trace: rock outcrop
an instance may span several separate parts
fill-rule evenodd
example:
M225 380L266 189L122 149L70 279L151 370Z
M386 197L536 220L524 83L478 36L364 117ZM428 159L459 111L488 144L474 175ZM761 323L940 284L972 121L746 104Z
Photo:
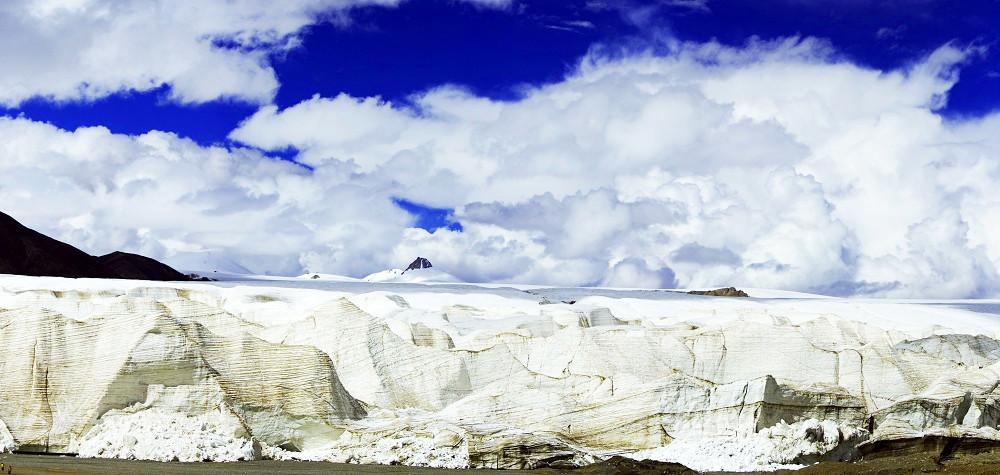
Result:
M697 470L781 468L825 460L851 459L907 441L936 436L1000 442L1000 366L997 353L1000 324L994 316L941 306L817 299L698 299L665 292L576 292L574 304L537 305L543 297L509 288L402 284L322 283L324 290L296 288L109 282L93 288L68 287L66 281L0 277L0 424L22 450L79 453L93 456L189 460L236 460L258 457L461 467L517 468L581 466L622 454L678 462ZM156 437L172 433L170 445Z
M747 293L734 287L728 287L711 290L693 290L688 292L689 294L696 295L714 296L721 297L750 297Z

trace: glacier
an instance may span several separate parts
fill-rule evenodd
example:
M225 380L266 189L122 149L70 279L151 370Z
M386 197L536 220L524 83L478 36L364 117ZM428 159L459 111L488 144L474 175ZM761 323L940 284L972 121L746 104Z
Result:
M681 462L697 470L763 470L798 467L823 460L847 460L892 445L934 436L1000 442L1000 301L919 301L836 298L747 288L751 298L706 297L671 291L375 281L306 276L299 278L266 278L182 283L0 276L0 449L169 461L234 461L267 458L448 467L519 468L586 465L614 455Z

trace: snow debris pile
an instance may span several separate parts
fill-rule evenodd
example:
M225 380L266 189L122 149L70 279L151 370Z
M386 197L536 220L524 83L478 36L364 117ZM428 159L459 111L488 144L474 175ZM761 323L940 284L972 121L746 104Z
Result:
M8 453L18 449L18 446L12 435L2 420L0 420L0 453Z
M112 410L102 416L96 425L85 434L79 444L78 452L81 457L110 458L189 462L255 460L258 454L246 429L237 417L223 405L200 413L191 413L192 408L174 407L164 404L158 404L161 395L170 391L159 385L150 388L150 400L119 410Z
M105 415L84 437L80 444L78 452L81 457L112 458L186 462L256 460L253 443L249 438L235 436L231 422L218 414L208 414L200 416L191 416L155 409L150 409L132 413L117 410Z
M626 456L639 460L645 459L679 463L698 471L770 471L782 469L798 469L804 466L803 462L813 462L822 459L831 459L853 448L867 437L867 433L861 429L839 426L835 421L811 419L790 424L782 421L772 427L753 433L741 436L720 436L677 440L666 446L632 453Z
M304 451L289 451L278 447L264 446L262 453L264 458L280 460L305 460L368 464L387 464L458 469L470 467L468 442L463 429L443 423L411 426L395 423L389 426L377 427L358 427L344 432L341 437L328 446Z

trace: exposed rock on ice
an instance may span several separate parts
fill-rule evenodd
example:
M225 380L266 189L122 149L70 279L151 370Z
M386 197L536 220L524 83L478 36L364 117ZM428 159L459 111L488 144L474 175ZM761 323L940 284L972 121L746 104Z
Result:
M688 294L723 297L750 297L747 293L734 287L728 287L711 290L692 290L688 292Z
M309 274L304 274L298 277L300 279L323 280L341 282L358 282L363 280L350 277L339 275L334 274L312 273L307 273Z
M699 469L754 470L849 457L853 450L878 451L894 442L929 437L964 437L1000 441L1000 319L997 315L942 304L816 298L712 299L677 292L592 289L519 289L455 284L373 283L316 279L161 284L138 282L0 277L0 418L15 443L28 450L165 460L231 460L260 457L457 467L524 468L586 464L618 453L677 461Z

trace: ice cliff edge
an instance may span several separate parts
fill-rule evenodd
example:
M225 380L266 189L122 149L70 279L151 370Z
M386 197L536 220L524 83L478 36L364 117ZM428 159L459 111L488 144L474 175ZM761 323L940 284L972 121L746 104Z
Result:
M260 283L169 283L56 279L0 276L0 434L0 445L25 450L110 457L192 461L279 458L461 467L514 468L581 465L619 454L676 461L700 470L765 469L854 456L933 437L1000 442L1000 403L1000 323L995 315L940 304L822 299L760 299L703 297L673 292L576 289L573 303L538 304L548 294L567 289L533 289L531 293L509 288L295 280Z

